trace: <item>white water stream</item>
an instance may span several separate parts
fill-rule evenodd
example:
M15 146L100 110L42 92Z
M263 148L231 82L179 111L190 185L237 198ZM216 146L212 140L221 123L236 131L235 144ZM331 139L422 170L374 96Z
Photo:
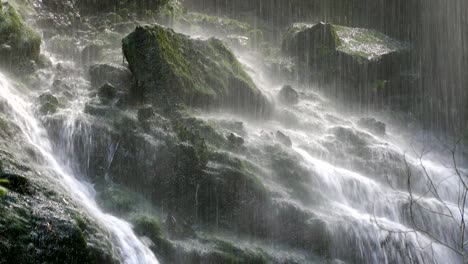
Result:
M32 100L19 90L15 86L6 76L0 73L0 97L8 103L11 116L15 123L21 130L28 143L36 149L43 157L46 164L42 164L49 167L65 190L75 201L80 203L83 207L93 218L99 222L102 227L107 229L111 235L114 248L117 250L123 263L134 264L154 264L159 263L152 251L135 235L130 224L122 220L101 211L94 198L95 194L91 185L79 179L70 168L62 164L60 160L68 157L56 157L50 140L45 129L41 123L35 116L32 110Z

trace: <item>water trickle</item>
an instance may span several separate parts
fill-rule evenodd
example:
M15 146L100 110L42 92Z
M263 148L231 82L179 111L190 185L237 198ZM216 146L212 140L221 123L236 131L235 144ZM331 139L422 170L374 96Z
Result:
M46 130L33 113L31 99L26 96L4 75L0 72L0 97L6 101L9 106L10 114L15 123L21 130L28 143L34 147L44 157L44 165L51 171L48 171L62 186L67 193L77 202L81 204L86 211L104 228L108 230L111 236L115 249L124 263L133 264L138 264L145 263L152 264L159 263L155 256L146 244L143 243L134 233L130 224L109 214L104 213L99 207L94 199L95 194L92 186L81 178L76 176L75 173L68 165L73 163L69 157L64 157L58 158L55 153L53 147ZM74 134L73 124L76 122L73 115L70 115L68 122L70 130L62 132Z
M348 263L436 263L440 262L463 263L462 257L446 246L454 246L452 241L460 236L459 225L464 206L459 206L458 187L460 183L450 157L434 148L430 153L435 155L420 156L419 148L431 150L433 141L423 140L425 132L418 131L413 138L405 138L408 131L398 128L388 118L388 131L381 133L360 127L353 113L342 114L334 104L308 88L301 89L301 98L298 104L290 106L277 105L273 119L257 123L245 120L246 140L250 146L260 146L270 144L273 137L263 136L271 131L281 131L293 141L292 151L299 154L298 158L310 174L310 179L303 182L313 199L308 200L299 200L277 186L276 192L282 195L286 203L299 204L305 211L311 210L319 221L323 221L327 233L333 258ZM274 97L278 92L280 86L262 71L262 67L256 63L255 56L237 53L241 62L245 65L254 81L264 93ZM282 119L279 113L286 110L299 120L294 126ZM236 118L217 113L200 116L209 120ZM410 215L410 194L417 203L417 213ZM429 180L437 183L437 196L428 191ZM462 160L458 168L462 175L466 175L465 165ZM411 194L408 190L408 178L411 174ZM413 225L417 225L422 231L418 231ZM452 214L448 218L443 214ZM440 241L434 243L434 237Z

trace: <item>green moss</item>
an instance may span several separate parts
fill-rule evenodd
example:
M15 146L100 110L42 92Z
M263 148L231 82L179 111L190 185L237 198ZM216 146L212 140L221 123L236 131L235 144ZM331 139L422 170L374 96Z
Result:
M165 263L174 263L174 257L176 253L176 249L171 241L167 239L163 233L163 227L159 219L152 215L136 215L131 218L131 222L134 226L135 232L139 235L148 237L154 244L150 247L157 255L159 260Z
M342 39L341 43L337 48L337 50L346 54L364 59L365 60L373 60L378 58L383 55L394 52L399 52L406 49L404 44L396 40L389 37L378 31L360 28L353 28L334 25L333 27L336 32L337 38Z
M152 241L157 241L161 238L162 234L162 229L159 220L154 217L153 217L146 215L139 215L132 218L131 221L133 223L135 231L139 234L142 235L149 237Z
M6 195L7 193L7 189L1 186L0 187L0 197L2 197ZM4 179L0 179L0 185L8 184L9 183L8 180Z
M291 26L284 35L284 45L290 44L293 49L295 46L293 40L301 36L301 34L313 34L308 32L313 32L314 29L320 27L326 27L328 32L331 34L334 44L326 43L321 39L314 39L313 35L310 36L308 40L313 47L320 47L321 43L326 46L322 48L329 48L354 57L364 60L374 60L386 54L394 52L399 52L407 49L406 45L398 41L387 36L380 32L373 30L361 28L354 28L321 23L317 24L296 23Z
M374 91L376 92L383 91L381 90L385 89L386 81L384 80L375 80L371 85Z
M59 105L59 102L57 98L51 94L49 93L45 93L41 95L40 95L38 99L40 105L39 110L42 114L51 114L55 113L58 109Z
M255 252L249 249L242 249L233 245L232 243L226 241L218 240L215 247L219 252L219 256L222 260L222 263L237 264L245 263L252 264L263 264L270 263L267 254L260 252Z
M120 9L119 9L117 13L118 13L118 14L122 20L128 20L129 14L130 13L128 9L129 8L122 8Z
M246 111L256 110L260 113L270 110L268 102L255 86L252 80L247 74L230 50L224 46L222 42L216 39L202 40L195 40L160 26L143 26L138 28L123 40L123 50L130 67L137 81L141 85L136 93L145 99L155 100L159 103L168 104L184 103L190 106L201 106L205 107L225 105Z
M181 2L182 1L174 0L164 0L164 4L161 4L160 9L159 7L158 12L157 19L165 24L171 25L177 21L182 18L183 15L186 11L183 6Z
M99 198L103 207L113 212L121 214L128 213L137 208L134 206L137 202L135 196L129 191L122 187L114 186L102 191Z
M31 192L31 188L30 183L28 179L22 176L13 174L3 173L0 177L0 185L2 185L12 191L22 194L30 194Z
M41 39L39 35L25 25L13 7L9 5L3 7L0 11L0 65L13 68L18 67L21 62L32 60L38 60L39 58Z
M178 125L176 128L176 132L179 139L182 142L188 143L192 145L196 151L197 159L200 163L200 166L203 167L205 166L207 161L208 149L205 140L200 134L200 132L196 130L192 130L182 125Z

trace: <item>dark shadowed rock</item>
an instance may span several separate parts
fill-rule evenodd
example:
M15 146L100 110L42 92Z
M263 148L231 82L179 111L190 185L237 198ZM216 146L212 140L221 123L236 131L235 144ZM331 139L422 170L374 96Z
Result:
M299 101L299 93L295 90L289 85L285 85L280 91L278 95L279 101L285 104L289 105L293 105L298 103Z
M98 94L100 98L106 100L110 100L114 99L117 95L117 90L115 87L108 83L103 84L98 90Z
M19 175L4 173L0 171L0 180L4 180L4 183L0 184L1 185L7 188L12 191L16 192L20 194L30 194L31 192L31 188L30 183L27 178L24 177Z
M290 137L280 131L277 131L276 134L276 139L282 144L288 147L292 147L292 142L290 138Z
M314 24L297 23L291 26L285 34L282 45L282 52L293 59L298 66L298 76L304 82L317 84L321 87L327 87L326 91L336 96L346 99L359 99L364 102L375 102L373 95L386 95L390 93L390 88L386 84L397 77L401 71L402 54L408 53L408 46L377 31L363 28L353 28L322 23Z
M38 100L40 105L39 110L41 113L46 114L52 114L56 112L58 108L59 104L59 102L57 98L55 96L48 92L46 92L39 96Z
M137 114L138 118L139 121L141 122L145 121L149 119L155 115L155 112L152 106L148 105L150 106L146 106L139 109Z
M386 127L385 123L382 122L375 119L375 118L368 117L366 118L362 118L358 121L358 125L363 128L367 129L376 134L381 135L385 135L386 131Z
M191 39L187 36L176 33L172 30L156 25L151 26L140 26L123 40L123 51L136 81L136 87L133 95L142 100L146 100L154 104L160 103L165 105L181 103L190 106L207 108L218 107L224 107L253 116L262 116L270 113L271 105L265 97L257 88L230 50L225 47L222 42L216 39L202 40Z
M92 87L99 87L104 84L108 83L119 89L129 89L131 82L132 75L130 71L125 67L120 65L109 63L98 63L100 64L95 64L90 67L89 72L91 80Z
M236 147L239 147L243 145L244 143L244 139L240 136L235 133L230 133L227 137L228 140L230 144Z

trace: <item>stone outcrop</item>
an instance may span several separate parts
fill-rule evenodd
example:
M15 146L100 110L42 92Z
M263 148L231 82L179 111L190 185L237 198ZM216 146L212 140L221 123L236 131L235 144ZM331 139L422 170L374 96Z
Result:
M24 23L18 14L12 6L4 2L0 8L0 67L10 71L17 72L24 69L26 65L34 63L39 60L41 40L40 36L27 26Z
M252 116L265 116L271 111L270 103L255 85L231 51L224 46L222 42L216 39L200 40L192 39L187 36L176 33L172 30L156 25L151 26L140 26L123 40L123 51L136 82L133 94L142 99L155 103L172 104L184 104L188 106L207 108L214 108L223 107Z
M323 23L311 24L298 23L291 26L283 37L282 51L286 56L290 56L298 65L298 74L300 79L305 82L318 84L332 94L348 99L354 99L372 102L377 96L391 93L391 87L393 79L399 79L401 56L409 50L406 45L379 32L372 30L360 28L353 28Z

